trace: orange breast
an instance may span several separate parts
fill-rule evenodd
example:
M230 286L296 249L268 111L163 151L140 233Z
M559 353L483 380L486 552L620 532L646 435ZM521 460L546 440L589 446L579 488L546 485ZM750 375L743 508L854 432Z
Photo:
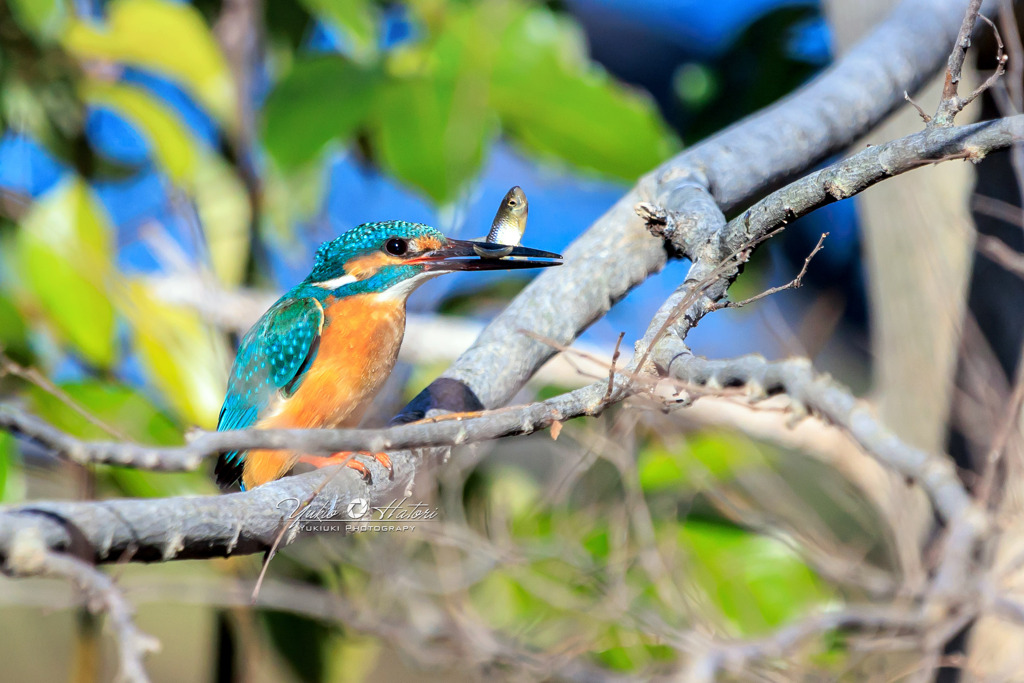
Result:
M405 323L405 302L380 298L375 295L360 295L327 302L325 306L325 320L317 357L297 390L289 399L282 402L279 409L259 422L257 426L263 428L317 428L355 425L393 369L404 333ZM282 476L297 462L300 453L273 451L251 451L246 454L244 480L247 489Z

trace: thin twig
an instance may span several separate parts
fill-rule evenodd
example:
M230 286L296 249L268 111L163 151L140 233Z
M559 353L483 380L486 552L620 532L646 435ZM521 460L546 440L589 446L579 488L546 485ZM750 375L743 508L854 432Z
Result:
M821 235L816 245L804 260L802 268L795 278L788 283L784 285L773 287L747 299L735 302L730 301L715 303L713 310L717 310L723 308L739 308L785 290L796 289L802 286L802 280L806 273L811 261L822 248L825 240L830 234L826 232Z
M965 98L961 102L961 109L966 107L984 92L990 88L1004 75L1008 58L1004 51L1004 45L998 29L992 21L983 15L979 14L979 18L989 25L993 32L997 44L996 67L992 74L980 85L976 88Z
M970 0L961 25L959 32L947 61L947 67L942 96L931 124L937 126L945 127L952 126L956 115L963 109L966 103L958 95L958 88L962 75L962 68L965 60L966 52L971 43L971 37L983 0Z
M625 331L621 331L616 342L609 369L608 382L608 388L602 400L607 402L611 397L614 386L614 382L616 370L616 366L620 353L620 349L621 343L625 335Z
M34 368L22 366L0 351L0 377L6 374L15 376L38 387L42 390L56 398L89 422L114 437L123 441L131 442L133 440L122 432L99 418Z

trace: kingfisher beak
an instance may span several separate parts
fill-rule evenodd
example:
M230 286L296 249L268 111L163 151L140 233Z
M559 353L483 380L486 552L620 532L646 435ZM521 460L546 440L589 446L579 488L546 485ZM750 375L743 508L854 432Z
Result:
M407 262L423 264L426 270L443 272L458 271L505 270L557 266L562 263L560 254L519 246L502 245L484 242L448 239L444 247L430 252Z

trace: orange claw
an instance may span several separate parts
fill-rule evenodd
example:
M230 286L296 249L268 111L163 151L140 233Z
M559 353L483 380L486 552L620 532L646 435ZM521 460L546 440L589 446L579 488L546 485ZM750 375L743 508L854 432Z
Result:
M368 467L355 457L356 452L347 451L336 453L330 456L314 456L306 455L299 458L300 462L319 468L341 464L357 471L366 483L372 483L372 474ZM390 480L394 478L393 466L389 457L384 453L372 453L368 451L359 451L358 454L374 458L379 463L388 470Z

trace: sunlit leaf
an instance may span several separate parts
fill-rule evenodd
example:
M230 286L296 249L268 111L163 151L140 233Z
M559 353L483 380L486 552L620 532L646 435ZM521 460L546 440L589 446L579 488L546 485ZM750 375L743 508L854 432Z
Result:
M215 426L221 404L225 382L227 351L219 337L211 333L202 322L195 311L182 307L169 305L157 299L141 281L129 282L123 301L119 301L122 312L131 323L137 350L155 384L184 420L202 427L211 428Z
M233 129L237 123L234 87L229 69L212 34L198 11L190 4L168 0L114 0L107 5L108 18L103 26L83 19L73 19L64 37L64 43L69 51L80 58L120 62L152 70L175 80L188 90L220 121Z
M130 121L147 139L155 157L171 179L178 183L192 179L197 163L196 140L183 123L166 105L143 89L123 84L106 83L98 81L88 81L82 88L83 99L91 105L110 108Z
M47 41L56 38L63 27L68 15L66 3L62 0L10 0L9 5L15 19L22 28L39 40Z
M372 676L379 666L383 649L380 641L372 638L361 638L346 634L345 637L333 636L328 646L328 664L330 673L327 680L339 683L360 683L372 681Z
M587 58L579 28L542 6L524 10L509 26L502 37L493 75L492 102L501 115L504 127L519 142L536 153L614 177L632 180L668 158L678 145L662 121L652 100L617 83Z
M106 288L113 273L112 235L107 217L84 183L74 180L64 182L35 203L22 222L17 241L17 260L23 272L23 279L36 303L56 329L87 361L102 367L108 367L116 361L115 316Z
M199 156L193 191L193 196L209 250L213 268L221 283L230 287L241 285L249 256L252 209L245 186L234 170L218 155L205 151Z
M757 446L749 440L729 434L712 432L691 437L683 444L670 446L660 442L653 443L643 449L638 457L638 473L641 486L647 493L668 490L680 491L698 488L710 482L728 480L742 470L765 465Z
M277 85L268 99L264 109L263 141L269 153L284 170L292 170L316 158L331 140L347 140L364 120L372 107L374 94L380 81L380 75L377 71L362 67L338 55L323 55L295 60L291 70Z
M815 575L788 546L781 541L724 524L707 523L692 519L679 529L679 542L688 549L694 577L726 618L743 634L761 633L787 622L828 599L828 592Z
M301 0L302 4L312 13L325 19L343 34L352 55L362 58L371 56L375 52L377 33L377 28L374 3L370 0Z

